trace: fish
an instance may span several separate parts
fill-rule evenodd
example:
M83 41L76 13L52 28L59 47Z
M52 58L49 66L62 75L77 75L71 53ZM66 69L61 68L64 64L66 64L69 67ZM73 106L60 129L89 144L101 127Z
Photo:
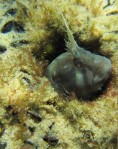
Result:
M64 26L66 28L67 38L68 36L68 41L66 41L66 45L67 51L63 53L53 60L49 65L47 69L46 75L49 80L54 88L58 91L67 96L72 93L75 93L76 97L82 99L89 99L93 97L98 91L102 89L102 87L108 79L110 75L111 71L111 60L104 56L99 55L91 52L78 45L74 38L72 31L71 31L67 22L63 15L64 14L61 14Z

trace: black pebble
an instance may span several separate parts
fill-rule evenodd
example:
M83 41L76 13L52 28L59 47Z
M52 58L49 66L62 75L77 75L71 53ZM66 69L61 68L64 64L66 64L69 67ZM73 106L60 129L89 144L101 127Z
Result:
M7 50L4 46L0 46L0 54L1 54L7 51Z
M13 30L19 33L21 33L25 31L22 25L14 21L10 21L6 23L1 30L2 33L7 33Z

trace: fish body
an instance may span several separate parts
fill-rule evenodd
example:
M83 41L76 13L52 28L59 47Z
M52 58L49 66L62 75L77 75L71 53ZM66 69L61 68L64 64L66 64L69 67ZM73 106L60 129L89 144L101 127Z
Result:
M51 82L55 89L65 94L69 94L70 92L74 92L77 96L79 98L84 98L82 99L89 98L90 98L99 91L109 77L110 76L111 68L111 61L107 58L103 56L98 55L90 52L79 46L75 40L71 31L68 26L67 22L63 16L62 14L62 17L66 28L68 37L67 48L67 52L64 53L60 55L55 59L52 62L48 67L47 72L47 76Z

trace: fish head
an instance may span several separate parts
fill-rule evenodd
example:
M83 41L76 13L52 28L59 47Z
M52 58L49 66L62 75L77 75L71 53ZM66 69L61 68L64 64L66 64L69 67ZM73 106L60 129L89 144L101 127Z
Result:
M111 70L111 62L108 58L104 57L100 57L99 63L98 61L96 65L95 71L93 71L94 75L93 76L92 83L95 84L102 84L109 78Z
M111 68L111 61L107 58L102 56L96 55L92 55L90 59L87 58L83 60L84 59L78 58L74 59L74 64L76 68L76 81L77 85L79 88L80 89L84 90L84 94L86 95L93 94L99 90L101 90L101 88L109 77L110 76Z

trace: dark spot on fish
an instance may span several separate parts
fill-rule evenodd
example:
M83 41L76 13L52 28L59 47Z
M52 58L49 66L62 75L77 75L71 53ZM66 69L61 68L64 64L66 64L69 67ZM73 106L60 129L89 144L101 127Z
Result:
M0 149L5 149L7 145L7 143L5 142L1 142L0 140Z
M9 15L13 16L17 13L17 9L15 8L11 8L13 9L9 9L4 15L4 16L8 16Z
M31 133L34 133L35 129L35 127L31 126L28 127Z
M8 50L3 46L0 45L0 54L2 54Z
M37 122L37 123L42 121L42 117L39 115L40 114L35 111L32 111L28 110L27 112L34 121Z
M9 106L5 107L5 108L7 112L11 110L12 108L12 106Z
M29 44L29 41L23 40L19 41L16 41L11 43L12 48L13 47L17 47Z
M29 42L30 41L22 40L18 42L23 45L24 44L28 44Z
M83 133L83 137L91 140L92 139L94 139L94 133L88 130L83 130L82 133Z
M21 69L20 71L26 74L29 74L30 75L28 71L24 69Z
M25 140L24 143L27 144L34 145L31 141Z
M8 106L7 108L6 106L6 110L7 112L5 118L5 119L9 120L9 125L19 124L18 123L20 124L19 115L17 111L14 111L12 106Z
M114 12L107 13L106 16L115 15L117 15L118 13L118 11L112 11Z
M52 122L52 123L49 127L50 131L52 129L55 123L56 122Z
M28 84L31 84L31 82L28 78L24 77L21 79L25 80Z
M0 122L0 137L4 134L5 128L4 124Z
M109 32L112 33L118 34L118 30L114 31Z
M113 5L115 2L114 0L112 4L110 1L111 0L107 0L107 4L102 8L104 9L108 7Z
M1 32L3 33L7 33L13 30L16 32L21 33L25 31L22 25L23 24L17 23L17 22L13 20L14 21L10 21L8 22L2 27Z
M48 104L46 105L53 105L51 106L56 107L56 105L57 105L55 101L51 101L49 99L46 103Z
M57 144L59 140L56 136L49 135L45 135L43 138L43 140L47 142L49 145L53 146L57 145Z
M21 3L19 3L20 11L21 12L18 12L23 14L23 17L28 17L29 11L25 5Z

